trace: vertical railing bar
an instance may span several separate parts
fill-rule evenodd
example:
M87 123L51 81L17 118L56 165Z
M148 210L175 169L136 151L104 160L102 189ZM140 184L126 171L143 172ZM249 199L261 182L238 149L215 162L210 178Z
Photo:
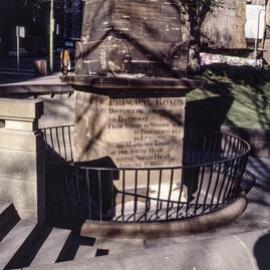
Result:
M233 192L238 181L242 181L237 179L242 177L241 162L242 158L241 157L237 157L236 160L235 167L233 171L233 183L231 185L227 196L229 197L232 196ZM241 144L239 143L241 143L239 138L235 138L236 142L236 148L235 150L237 154L240 153L242 154L242 150L239 149Z
M55 149L54 142L52 132L52 128L49 128L50 137L51 139L51 144L54 151Z
M230 167L229 166L228 178L224 191L222 201L223 204L225 202L226 196L230 183L233 180L231 179L233 167L234 165L234 161L236 160L231 160L233 161L229 161Z
M135 169L135 178L134 185L135 183L134 191L135 195L134 202L134 221L136 221L137 205L137 197L138 181L138 171L139 170Z
M169 207L171 199L171 196L174 177L174 169L171 169L170 172L171 172L170 181L168 196L168 198L166 210L166 220L168 220L169 213L170 207Z
M217 166L218 166L218 170L217 174L216 181L213 192L212 198L210 204L212 208L213 205L213 201L214 203L215 196L217 189L220 177L221 167L221 163L218 163Z
M102 186L101 171L101 169L98 169L97 174L98 172L98 185L99 201L99 220L102 221L103 219L103 203L102 199L103 201Z
M59 139L59 133L58 135L59 130L58 132L59 128L57 127L55 128L56 140L58 148L58 152L59 151L58 153L61 157L61 149Z
M215 165L211 165L210 168L210 173L209 180L208 182L206 191L204 200L203 205L203 212L205 211L205 207L207 200L208 195L210 190L210 187L212 182L213 170L213 166Z
M235 150L237 154L242 154L242 151L238 148L240 148L240 140L238 139L236 139L237 143L236 141L236 148L235 146L236 149Z
M145 206L145 221L147 221L148 205L149 196L150 184L150 169L147 169L147 184L146 191Z
M228 141L230 137L226 134L222 135L224 136L224 155L227 159L227 149L229 144Z
M231 142L232 140L231 144L229 157L230 156L231 157L233 157L234 149L235 141L235 137L231 137Z
M235 144L236 138L234 137L232 137L232 141L230 151L230 157L233 158L234 158L235 148Z
M63 144L64 150L64 155L66 162L67 160L67 155L66 144L65 140L64 127L63 126L61 127L62 133Z
M199 188L197 194L195 203L194 208L195 206L194 213L195 214L196 214L198 206L199 201L202 188L204 180L205 168L205 166L201 166L199 170L199 173L201 170L201 176L199 180L200 181L199 184Z
M232 188L233 188L234 192L237 193L235 192L240 192L239 188L242 180L243 178L244 173L245 171L246 165L245 161L246 162L248 155L246 155L240 158L239 159L239 171L240 171L238 176L237 177L237 181L236 179L235 183Z
M226 177L227 179L228 174L228 170L230 170L230 162L224 162L224 175L223 180L225 181ZM229 141L228 145L227 154L225 154L226 159L227 158L230 158L231 142L232 138L233 137L229 136ZM223 190L224 184L225 184L223 181L222 185L222 189L220 191L219 195L221 195L221 192L224 191L223 196L224 199L225 190ZM227 182L225 187L227 187L228 184ZM228 183L229 182L230 179L228 179ZM220 197L219 198L220 200ZM223 200L222 201L223 203Z
M88 215L90 220L92 220L92 206L91 201L92 203L91 192L90 181L89 174L89 170L91 169L85 169L86 177L87 190L88 196Z
M72 127L68 126L68 134L70 147L71 159L72 162L73 160L73 150L71 136L71 128Z
M162 176L162 169L159 169L159 178L158 187L157 200L157 204L156 211L157 215L160 209L159 207L160 201L160 194L161 190Z
M239 187L241 183L243 175L245 171L246 166L248 158L248 155L246 154L243 156L238 158L238 160L237 167L238 165L237 179L236 179L234 184L232 188L236 194L237 191L238 192L240 192Z
M236 154L241 154L242 156L242 151L240 151L239 147L240 149L240 145L241 143L239 138L234 139L236 140L236 147L235 145L236 150L235 148Z
M123 170L123 174L122 189L122 197L121 210L122 222L126 221L124 220L125 216L125 176L126 172L124 168Z
M227 196L225 197L230 198L233 193L233 190L235 185L237 181L237 179L239 176L239 162L240 158L238 158L233 161L234 164L232 170L232 177L231 175L232 179L230 185L228 188L227 195Z
M225 161L222 163L223 167L223 175L221 184L218 194L217 200L217 204L220 204L220 200L222 192L223 191L224 191L223 187L224 187L226 181L227 171L226 173L228 165L228 163L227 165L228 161Z
M48 152L49 147L47 135L47 131L48 130L44 129L41 131L43 132L43 136L45 151L45 159L46 161L49 157Z
M232 137L230 135L229 139L228 148L228 152L227 150L228 156L226 157L230 158L231 146L232 142L230 141L232 141Z
M231 166L229 180L227 184L224 192L223 201L223 203L226 197L229 198L230 192L231 194L231 189L234 183L233 183L235 180L235 166L237 166L237 160L232 160L234 161L231 162ZM236 138L234 138L233 144L235 144L235 142ZM235 161L236 161L236 165L235 162ZM233 178L232 176L233 173ZM236 150L237 152L237 149ZM233 153L232 154L233 156Z
M222 150L222 152L224 153L224 157L226 160L227 156L226 152L227 144L228 136L226 134L222 134L223 139L221 140L224 142L224 146Z
M184 180L182 176L183 176L183 168L181 169L182 173L180 173L180 183L181 181L180 185L180 189L178 198L177 211L177 218L179 213L181 200L182 198L183 188L183 184ZM182 206L181 207L182 209Z
M115 210L114 210L116 206L115 204L114 197L114 181L113 183L114 179L114 170L112 170L114 169L110 170L110 174L111 186L111 201L110 216L110 220L114 219L113 218L113 217Z
M48 143L47 134L47 130L45 129L41 130L43 131L43 135L45 143L46 150L48 147Z

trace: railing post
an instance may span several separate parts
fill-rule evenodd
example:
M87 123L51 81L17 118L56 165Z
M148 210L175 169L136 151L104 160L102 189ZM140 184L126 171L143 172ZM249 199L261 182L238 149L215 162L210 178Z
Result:
M38 120L43 113L43 101L35 99L6 99L0 98L0 187L0 200L12 202L21 218L24 219L38 221L42 223L45 219L45 200L44 159L44 146L42 133L38 128Z

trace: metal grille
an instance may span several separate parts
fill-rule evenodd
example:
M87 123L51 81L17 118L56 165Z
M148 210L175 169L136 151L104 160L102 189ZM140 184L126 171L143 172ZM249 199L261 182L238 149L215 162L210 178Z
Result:
M46 165L47 213L50 217L65 218L76 220L88 219L93 220L117 222L159 222L173 220L178 220L205 214L219 210L237 199L242 192L248 192L256 180L245 169L250 148L246 142L237 137L208 131L187 129L185 135L183 154L183 165L179 167L145 168L103 168L90 166L86 163L76 163L72 162L72 144L65 144L71 153L61 152L56 140L60 138L68 138L72 135L61 136L63 128L51 128L43 131L55 135L49 137L48 146L48 152ZM55 156L51 155L53 140L55 149ZM65 129L71 133L73 129Z

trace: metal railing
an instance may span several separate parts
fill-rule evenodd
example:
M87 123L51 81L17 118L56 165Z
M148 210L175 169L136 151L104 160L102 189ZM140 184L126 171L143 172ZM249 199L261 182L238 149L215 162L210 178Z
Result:
M59 149L66 148L53 144L58 156L62 155L61 161L56 163L57 159L52 159L52 155L48 155L46 165L47 214L52 217L80 220L88 219L92 220L116 222L158 222L183 219L213 212L223 208L238 198L242 192L248 192L254 183L254 177L245 171L247 161L250 148L246 142L235 136L201 130L197 131L186 129L183 152L183 165L177 167L135 168L97 167L88 162L77 163L66 157L74 157L71 153L67 154ZM61 138L62 129L49 130L54 136L46 138ZM72 152L72 145L68 144ZM52 151L52 142L49 147Z
M45 143L46 155L46 160L52 162L72 162L73 160L73 144L72 139L74 131L74 125L64 125L60 126L43 128L42 130Z

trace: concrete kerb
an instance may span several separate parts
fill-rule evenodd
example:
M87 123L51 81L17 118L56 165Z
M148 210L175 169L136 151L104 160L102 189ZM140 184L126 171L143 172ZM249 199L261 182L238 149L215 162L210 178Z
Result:
M122 223L100 222L86 221L81 227L80 235L84 236L100 238L141 238L145 239L154 238L164 238L204 232L227 224L239 217L245 210L247 206L247 198L243 193L238 199L226 207L218 211L208 214L183 220L160 223Z

